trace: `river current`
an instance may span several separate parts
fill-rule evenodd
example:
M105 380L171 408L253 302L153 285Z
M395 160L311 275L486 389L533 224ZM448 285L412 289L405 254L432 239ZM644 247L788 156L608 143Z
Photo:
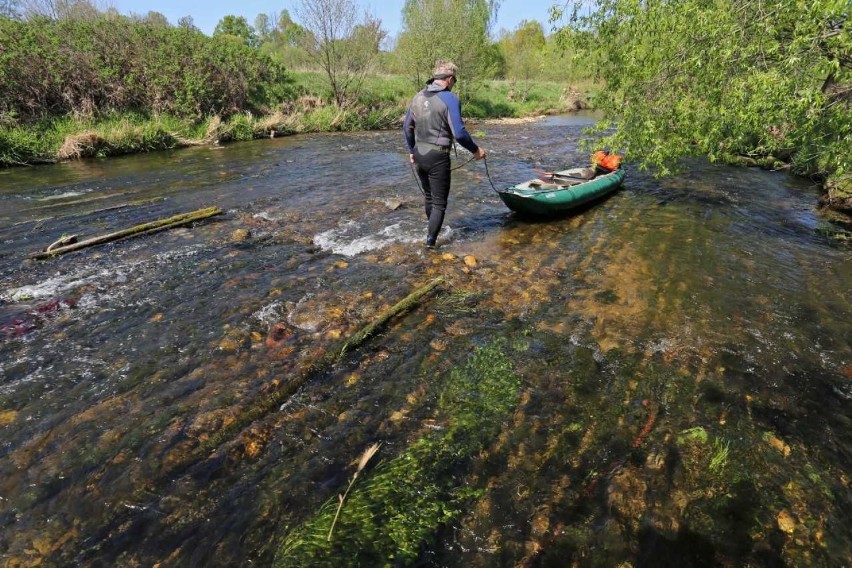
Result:
M812 182L783 173L694 162L683 175L660 180L630 166L620 191L572 215L541 222L512 215L493 192L482 161L455 170L448 213L437 251L425 251L423 203L398 132L311 135L0 171L0 559L4 566L414 565L425 566L844 566L852 555L852 250L829 237ZM521 124L480 124L469 127L488 152L488 174L498 187L533 178L533 169L565 169L589 160L577 143L594 118L580 115ZM212 205L225 213L196 224L37 261L29 256L66 235L93 236ZM443 283L356 348L334 358L346 340L408 294L439 276ZM367 464L358 461L371 444L382 444Z

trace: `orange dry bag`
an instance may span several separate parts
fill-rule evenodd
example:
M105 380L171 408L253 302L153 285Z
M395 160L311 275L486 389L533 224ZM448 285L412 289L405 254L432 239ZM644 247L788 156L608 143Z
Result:
M592 157L592 163L599 168L610 172L618 169L622 158L622 156L618 154L613 154L603 151L596 151Z

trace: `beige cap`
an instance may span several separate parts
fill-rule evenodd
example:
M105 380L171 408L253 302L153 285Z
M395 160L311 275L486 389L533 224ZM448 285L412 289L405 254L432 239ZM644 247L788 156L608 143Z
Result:
M435 79L445 79L451 76L456 76L458 68L453 62L448 61L438 60L435 65L432 76Z

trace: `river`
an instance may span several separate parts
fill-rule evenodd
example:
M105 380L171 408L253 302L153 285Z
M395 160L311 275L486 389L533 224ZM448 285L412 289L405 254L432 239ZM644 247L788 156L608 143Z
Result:
M423 250L425 216L399 132L312 135L0 171L0 557L4 566L410 565L425 566L842 566L852 558L852 250L828 237L812 183L786 174L696 162L686 174L660 181L628 165L623 189L575 215L545 222L517 218L495 196L481 161L455 170L449 209L437 252ZM530 179L533 168L560 169L588 160L576 143L593 117L580 115L522 124L479 124L470 129L488 151L488 173L498 186ZM68 234L83 238L215 204L225 215L189 226L35 262L28 257ZM445 280L410 310L390 320L379 334L329 365L329 355L379 314L437 276ZM372 444L381 444L372 459L358 461Z

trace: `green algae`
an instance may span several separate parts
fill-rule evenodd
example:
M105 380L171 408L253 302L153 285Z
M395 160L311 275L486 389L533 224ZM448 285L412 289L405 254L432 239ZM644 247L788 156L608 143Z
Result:
M466 364L450 373L439 397L438 414L447 420L447 428L420 438L398 456L381 463L371 472L365 472L363 481L353 487L338 519L333 537L329 540L328 535L338 503L337 497L328 500L316 514L291 530L284 539L275 558L274 566L378 566L410 563L418 557L422 544L434 541L441 526L460 516L472 498L481 492L464 484L463 480L467 465L483 450L500 431L502 422L517 404L520 382L506 356L497 345L477 349Z
M713 442L713 454L709 461L708 467L710 472L718 474L724 470L728 462L730 446L730 443L715 439Z
M709 436L705 428L699 426L682 431L678 436L678 443L683 444L693 442L701 444L705 444L708 442Z

